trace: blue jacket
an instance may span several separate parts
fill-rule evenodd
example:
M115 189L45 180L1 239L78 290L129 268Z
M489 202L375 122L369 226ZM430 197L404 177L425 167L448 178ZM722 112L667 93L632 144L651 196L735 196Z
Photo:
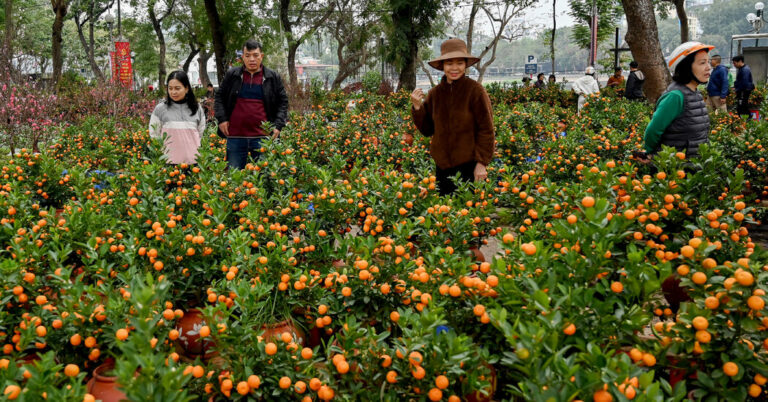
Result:
M724 98L728 97L729 89L728 72L726 67L721 64L714 68L711 74L707 87L707 96Z
M734 83L734 88L737 92L754 90L755 86L754 85L750 68L746 65L738 70L736 79Z

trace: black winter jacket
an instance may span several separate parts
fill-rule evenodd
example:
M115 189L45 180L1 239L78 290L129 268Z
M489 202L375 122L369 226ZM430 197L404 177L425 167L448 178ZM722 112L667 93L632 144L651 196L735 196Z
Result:
M282 130L286 124L289 104L287 94L280 77L275 71L262 66L263 72L263 80L264 106L268 121L278 130ZM243 70L242 66L229 69L225 75L218 89L215 93L215 103L214 105L215 117L219 124L229 120L235 107L242 84ZM218 134L223 137L223 133L219 129Z
M644 99L643 86L645 78L641 70L637 70L635 71L631 71L628 78L626 82L625 95L627 99L633 100Z

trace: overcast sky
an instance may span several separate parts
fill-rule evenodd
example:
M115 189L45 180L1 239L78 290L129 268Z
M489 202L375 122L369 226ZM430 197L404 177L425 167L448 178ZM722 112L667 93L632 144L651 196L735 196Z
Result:
M540 1L538 6L531 8L524 16L525 20L532 24L540 24L551 29L552 23L552 4L551 0L544 1ZM570 9L568 0L558 0L556 6L558 15L557 16L557 23L558 27L562 27L574 25L574 19L567 13Z

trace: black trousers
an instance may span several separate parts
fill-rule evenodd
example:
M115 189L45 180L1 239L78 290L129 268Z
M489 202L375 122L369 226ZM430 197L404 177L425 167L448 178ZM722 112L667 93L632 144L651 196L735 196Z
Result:
M738 91L737 94L737 113L740 115L749 115L750 111L749 104L749 99L752 91Z
M475 160L451 168L443 169L436 167L436 172L435 174L438 188L440 195L451 195L457 188L456 184L451 179L451 177L458 175L458 180L466 182L472 182L474 179L474 171L476 164Z

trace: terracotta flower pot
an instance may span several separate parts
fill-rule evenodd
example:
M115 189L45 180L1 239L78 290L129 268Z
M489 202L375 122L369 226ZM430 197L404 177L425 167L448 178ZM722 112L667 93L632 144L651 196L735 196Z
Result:
M686 289L680 285L680 279L673 275L669 275L663 282L661 286L663 295L673 312L677 312L681 303L690 301L692 300Z
M16 363L17 367L20 368L27 365L33 364L37 361L41 360L41 359L38 354L34 353L30 354L29 354L22 357L17 360Z
M406 133L403 135L403 139L405 143L409 146L410 146L413 144L414 140L414 136L410 133Z
M325 337L323 332L317 327L313 326L309 331L307 335L306 344L307 347L313 348L321 345L323 340Z
M476 262L481 263L486 262L486 260L484 254L480 251L479 247L473 246L468 249L471 251Z
M287 332L291 334L295 342L303 346L305 345L307 338L304 332L290 320L286 320L272 324L266 324L262 326L263 333L261 335L265 341L270 341L279 340L282 333Z
M192 359L199 357L206 359L211 358L217 354L211 350L216 344L209 339L200 339L199 331L201 327L207 325L205 321L202 312L198 309L194 308L187 311L182 318L177 321L175 329L179 331L179 336L176 342L177 348L179 352Z
M688 379L694 380L698 378L697 362L693 361L690 362L690 366L689 370L684 367L675 367L679 362L676 357L670 356L668 358L670 367L668 367L669 377L669 381L670 386L674 387L678 382Z
M495 368L491 365L485 362L481 364L485 366L490 369L489 380L490 386L483 391L487 391L487 395L480 391L475 392L466 396L466 402L491 402L496 391L497 387L497 376Z
M100 400L103 402L117 402L127 400L126 394L119 389L120 386L117 381L117 377L115 376L108 375L110 371L114 369L114 362L107 362L94 369L93 376L87 384L87 392L94 396L96 400Z

